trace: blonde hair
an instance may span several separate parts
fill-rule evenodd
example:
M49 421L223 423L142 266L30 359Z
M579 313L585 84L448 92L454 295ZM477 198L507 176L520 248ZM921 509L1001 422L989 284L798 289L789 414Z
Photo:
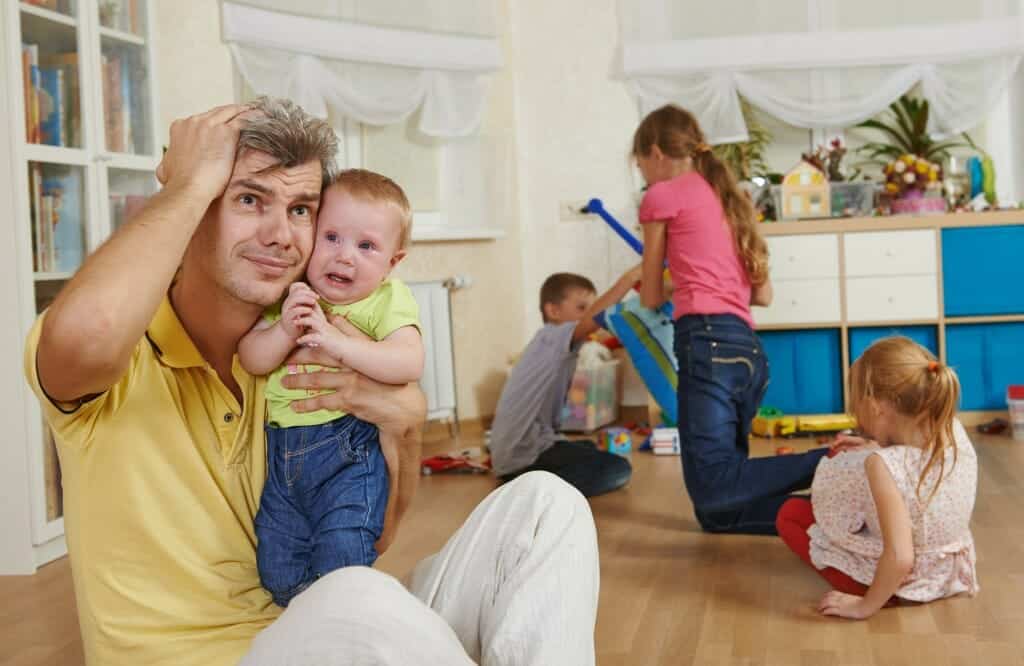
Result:
M247 104L260 113L248 120L240 131L237 149L238 155L247 150L253 150L268 154L275 159L275 163L262 171L270 171L280 168L291 168L315 160L320 163L322 174L322 185L326 186L331 181L335 171L335 156L338 144L337 136L328 123L307 113L300 107L290 100L262 96Z
M953 429L954 419L960 396L960 383L953 369L939 362L931 352L907 337L895 336L878 340L866 350L850 369L850 407L855 416L865 413L869 401L880 401L888 404L900 415L910 419L922 430L926 444L925 453L927 460L918 481L916 491L920 499L922 484L931 470L937 467L938 477L928 496L930 501L945 476L945 455L948 448L953 446L954 466L958 458Z
M767 245L758 231L753 203L748 195L740 189L732 173L711 151L695 117L689 112L675 105L666 105L652 112L645 117L634 134L632 153L634 157L648 156L655 145L667 156L674 159L692 158L695 170L711 185L719 199L732 232L735 246L750 283L756 287L767 282L769 262Z
M410 203L401 187L388 177L365 169L345 169L336 174L327 187L337 187L357 199L390 205L399 214L400 230L400 249L405 249L411 240L412 212Z

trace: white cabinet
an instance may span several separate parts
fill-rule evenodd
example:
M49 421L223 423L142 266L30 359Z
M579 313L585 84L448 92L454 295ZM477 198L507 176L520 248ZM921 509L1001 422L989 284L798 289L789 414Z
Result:
M756 325L780 327L804 324L824 325L829 324L934 320L939 319L937 241L935 228L906 230L770 235L766 239L769 248L774 297L770 308L752 308ZM841 306L845 297L845 314Z
M839 322L841 318L840 299L840 283L838 278L830 279L800 280L781 280L773 283L774 295L772 305L766 308L754 307L752 311L756 324L763 325L796 324Z
M772 304L768 308L756 307L751 309L757 325L777 325L838 322L841 318L840 297L838 236L834 234L807 234L808 235L773 236L766 238L770 255L770 267L774 296Z
M937 271L936 251L937 245L935 229L850 233L844 234L844 254L846 275L850 277L893 275L935 275Z
M844 235L844 250L846 285L846 319L852 323L921 320L937 320L939 315L937 265L937 242L935 229L848 233Z
M808 234L808 235L774 236L766 238L770 256L771 273L773 281L800 279L831 278L839 277L839 267L838 236L834 234Z
M933 275L923 276L873 277L848 278L846 284L847 310L847 320L852 323L904 321L915 320L935 320L938 316L937 276Z
M154 55L149 17L153 15L150 0L0 0L0 83L4 122L0 122L1 193L13 233L2 249L0 308L13 319L15 343L2 346L4 377L0 386L5 403L19 406L13 424L7 419L8 436L0 474L28 474L28 487L20 491L5 482L5 506L0 518L5 544L0 550L0 573L27 573L39 564L63 553L63 509L59 463L36 401L22 377L23 340L38 312L47 306L92 250L157 188L153 173L161 155L157 132ZM20 520L29 516L27 532Z

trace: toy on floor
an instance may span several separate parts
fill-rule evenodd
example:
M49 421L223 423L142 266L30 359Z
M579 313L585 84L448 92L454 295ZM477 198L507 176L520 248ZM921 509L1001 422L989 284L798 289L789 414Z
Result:
M452 473L475 474L487 473L491 471L490 458L485 456L481 448L470 448L426 458L421 461L421 474L427 476L437 473Z
M751 433L756 436L769 438L778 437L787 437L795 435L797 431L797 421L796 417L786 416L770 416L768 417L759 415L754 418L751 425Z
M781 446L776 448L775 453L777 455L791 455L796 453L796 451L793 447L787 446Z
M680 442L678 429L674 428L655 428L650 439L651 444L650 448L655 455L680 455Z
M777 408L765 406L759 409L758 414L752 421L751 431L753 435L761 437L789 437L807 435L819 435L827 433L832 434L855 427L857 422L851 417L844 414L811 416L786 416Z
M622 455L630 453L632 449L632 440L631 433L628 429L619 427L615 427L604 430L602 434L603 442L603 447L607 452Z

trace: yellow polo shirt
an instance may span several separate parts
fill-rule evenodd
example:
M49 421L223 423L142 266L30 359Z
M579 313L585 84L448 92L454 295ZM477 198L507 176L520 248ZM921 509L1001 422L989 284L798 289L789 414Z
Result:
M266 475L264 424L264 380L248 375L235 358L233 374L243 393L243 408L197 351L165 297L144 338L136 345L127 373L106 392L67 415L51 403L40 388L35 361L43 314L36 322L26 343L25 372L55 434L63 475L65 523L86 660L92 666L172 664L179 666L235 666L256 634L272 622L280 611L261 587L256 564L256 540L253 523Z

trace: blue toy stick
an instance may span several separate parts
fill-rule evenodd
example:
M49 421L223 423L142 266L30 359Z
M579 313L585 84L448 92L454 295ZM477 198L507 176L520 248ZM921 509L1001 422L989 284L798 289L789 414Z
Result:
M639 254L643 255L643 243L634 236L605 209L601 200L596 198L589 200L583 212L596 214L602 218L627 244Z

